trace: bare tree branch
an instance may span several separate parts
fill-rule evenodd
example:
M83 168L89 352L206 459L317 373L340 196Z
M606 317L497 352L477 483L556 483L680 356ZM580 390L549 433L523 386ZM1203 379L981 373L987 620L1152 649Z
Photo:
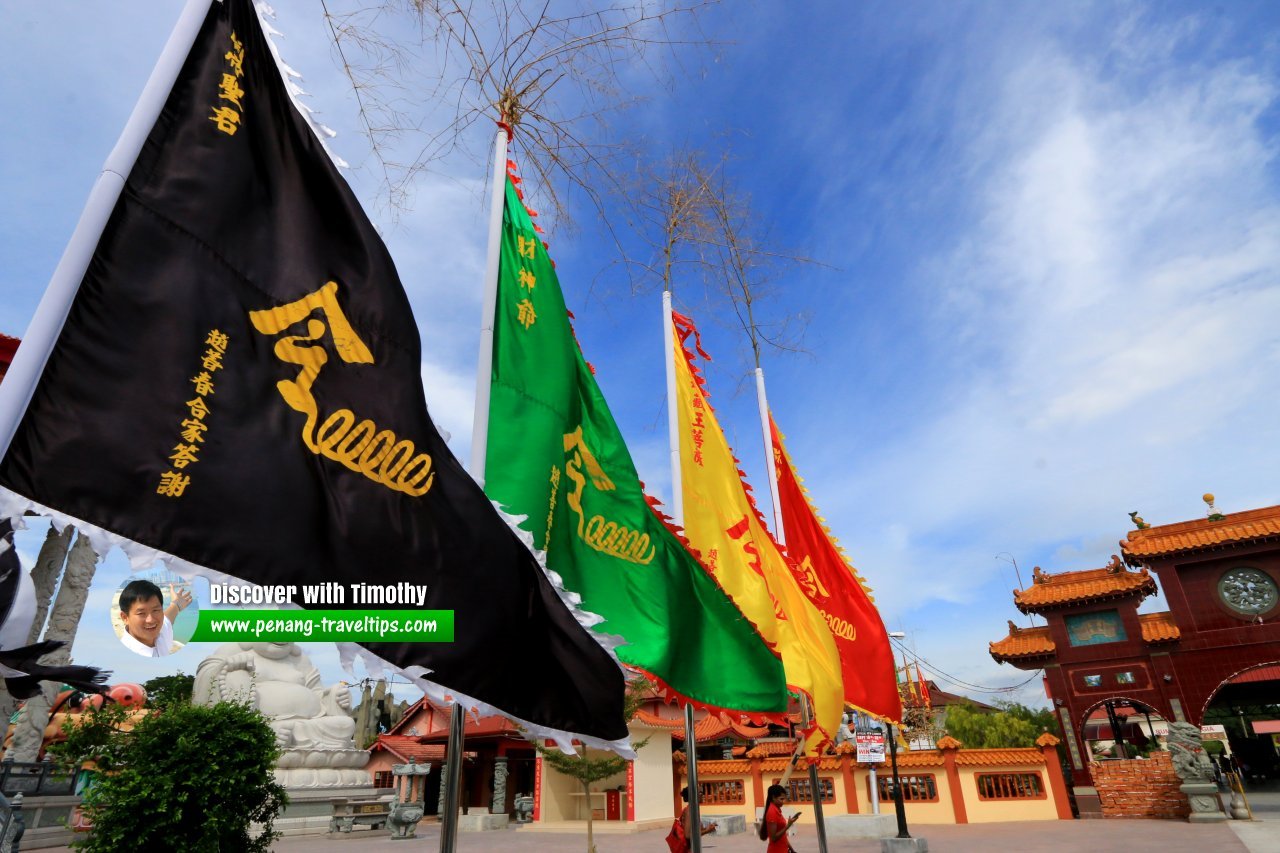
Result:
M536 4L514 0L386 0L382 5L336 16L329 9L339 0L321 0L339 61L355 92L363 130L371 142L387 202L394 211L406 208L413 183L445 157L461 152L482 163L491 136L473 132L486 118L507 125L524 169L540 179L530 188L553 222L569 220L568 190L579 191L608 225L605 195L622 187L617 175L623 144L608 141L608 115L637 101L625 93L635 67L652 72L651 54L709 44L696 25L697 13L719 0L621 0L600 8L588 0L545 0ZM407 46L401 36L389 34L396 19L403 23L406 13L415 24L421 43ZM398 160L391 150L408 145L411 153ZM434 54L432 63L421 56L420 51ZM426 76L430 85L417 85Z

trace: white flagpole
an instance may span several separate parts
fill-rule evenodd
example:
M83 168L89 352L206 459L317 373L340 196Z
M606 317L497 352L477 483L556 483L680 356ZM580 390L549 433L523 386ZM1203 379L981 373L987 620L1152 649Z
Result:
M490 214L478 366L471 451L471 476L483 487L485 479L493 352L493 342L500 257L502 220L505 196L508 132L505 125L500 125L495 140L491 188L492 192Z
M64 324L96 247L125 184L128 175L165 104L205 19L212 0L188 0L114 148L108 157L90 193L76 227L29 325L0 389L0 459L6 453Z
M769 421L769 414L763 370L758 365L755 370L758 405L764 445L765 456L775 527L775 537L778 543L785 545L785 534L780 506L778 481Z
M484 486L490 401L493 343L500 257L502 220L505 199L508 132L505 125L500 124L495 138L485 278L471 453L471 474L480 486ZM447 748L449 772L444 779L446 812L442 817L439 853L454 853L459 813L460 775L464 737L465 708L455 700Z
M774 453L763 369L757 366L755 371L758 403L774 519L776 540L785 546L785 532L781 512L777 470ZM809 775L820 853L827 853L827 843L822 805L822 798L816 765L809 764ZM807 697L801 694L802 715L806 728L812 718ZM803 736L797 749L799 755L803 742ZM788 767L786 778L790 776L792 767Z
M669 443L672 487L670 504L673 520L677 526L683 526L683 498L679 446L680 448L676 389L675 352L675 338L673 324L671 294L669 290L663 290L664 341L665 352Z
M683 501L680 453L679 419L677 405L675 358L675 336L673 324L671 294L669 290L663 290L663 316L670 457L672 476L671 499L672 517L677 526L683 527ZM693 708L687 700L684 709L686 760L688 791L689 826L692 830L688 838L691 853L701 853L700 791L697 773L697 747Z

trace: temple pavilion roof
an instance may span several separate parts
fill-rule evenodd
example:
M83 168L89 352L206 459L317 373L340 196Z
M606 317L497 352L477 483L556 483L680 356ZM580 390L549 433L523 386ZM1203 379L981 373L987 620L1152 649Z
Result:
M745 740L752 740L766 736L770 730L767 726L759 727L746 723L736 722L723 715L708 714L694 724L694 735L697 743L705 743L717 740L723 737L735 737ZM670 730L673 738L683 740L685 736L683 719L672 719L661 717L642 708L635 713L634 721L647 726Z
M1280 539L1280 506L1273 506L1219 516L1217 520L1205 518L1129 531L1126 539L1119 543L1126 561L1131 565L1140 565L1149 558L1216 549L1238 544L1245 544Z
M381 750L386 750L402 761L413 760L419 763L436 762L444 762L446 746L442 744L424 743L422 738L414 736L379 734L377 741L368 749L371 753ZM475 752L467 752L464 757L475 758Z
M1053 657L1056 653L1056 643L1052 640L1048 626L1021 628L1009 621L1009 635L988 645L992 657L999 662L1026 661ZM1149 644L1175 641L1180 638L1180 631L1169 611L1138 615L1143 640Z
M1155 582L1145 568L1137 572L1128 572L1118 556L1113 556L1111 563L1103 568L1052 574L1035 567L1033 584L1022 590L1014 590L1014 603L1023 613L1038 613L1044 610L1138 595L1144 597L1157 591Z

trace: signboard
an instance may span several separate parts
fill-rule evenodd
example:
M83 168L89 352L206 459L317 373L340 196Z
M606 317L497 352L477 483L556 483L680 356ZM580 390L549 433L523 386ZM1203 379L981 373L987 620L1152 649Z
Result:
M630 822L635 822L635 761L631 761L627 762L626 779L627 807L627 813L626 820Z
M856 745L856 759L858 763L885 763L885 743L884 734L877 732L860 732L855 735Z
M1225 730L1225 726L1221 725L1201 725L1202 740L1216 740L1228 743L1228 737Z
M542 783L543 771L543 761L540 755L535 760L534 800L532 820L536 822L541 820Z

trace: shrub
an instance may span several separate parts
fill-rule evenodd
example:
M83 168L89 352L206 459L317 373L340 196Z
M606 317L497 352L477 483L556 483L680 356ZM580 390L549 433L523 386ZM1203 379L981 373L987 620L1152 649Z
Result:
M114 731L108 751L112 755L111 770L98 778L85 794L83 809L94 827L88 837L73 845L91 853L186 851L190 853L218 853L222 851L268 852L274 836L271 825L288 798L270 772L279 754L274 732L260 713L239 704L223 703L210 707L179 704L144 719L131 731ZM255 837L250 828L254 823L262 825Z

